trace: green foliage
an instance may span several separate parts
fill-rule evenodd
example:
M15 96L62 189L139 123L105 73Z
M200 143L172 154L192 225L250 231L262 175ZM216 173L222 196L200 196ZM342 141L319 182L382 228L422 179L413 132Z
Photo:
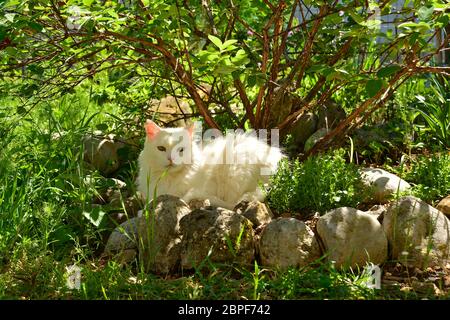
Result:
M445 148L450 149L450 81L443 77L433 76L435 77L431 77L430 86L430 91L425 96L421 95L416 95L418 101L415 105L413 110L425 120L425 129L419 131L420 133L425 132L429 132L431 136L435 139Z
M350 114L356 106L384 90L399 73L409 68L402 55L413 50L420 58L433 51L433 42L426 42L435 28L445 28L449 22L448 5L433 0L426 6L417 5L407 10L418 17L416 21L403 24L399 36L379 30L379 21L371 14L376 7L374 2L337 1L333 3L321 1L303 1L319 9L330 9L322 17L313 10L302 25L296 18L288 25L297 1L280 2L280 11L271 9L264 1L181 1L103 1L81 0L60 1L54 6L43 0L0 0L0 298L61 299L225 299L373 298L375 293L362 285L364 277L358 273L339 271L327 265L300 270L295 268L284 271L263 269L256 262L251 270L229 265L214 265L208 259L191 274L187 272L174 279L146 273L137 265L122 266L112 261L105 263L97 258L112 227L104 223L109 213L91 204L100 189L109 187L104 179L83 166L81 138L94 129L121 134L141 125L151 99L171 95L183 98L190 97L203 84L209 84L213 91L202 100L218 124L224 128L240 126L247 128L274 125L300 108L311 111L321 99L332 93ZM317 209L321 212L340 206L356 206L364 197L357 167L345 161L344 151L309 159L305 162L283 162L268 199L276 210L300 211L302 215ZM429 159L419 158L407 178L417 184L414 191L433 202L449 193L449 155ZM67 289L67 267L74 264L81 268L82 284L80 291ZM292 96L295 103L293 110L280 105L275 97ZM427 102L442 106L440 95L420 91ZM412 90L405 90L402 108L409 105ZM240 239L230 239L230 249L237 251ZM250 121L258 108L261 124ZM381 12L382 16L392 13L388 4ZM134 182L134 173L131 169L124 175ZM245 109L243 97L248 97L250 112ZM196 106L192 116L204 116ZM436 114L432 107L425 107L423 112ZM436 137L445 133L438 124ZM376 36L385 41L375 43L371 40ZM306 46L310 40L312 45L309 53ZM399 132L406 132L408 128L398 127ZM316 21L319 27L313 32Z
M411 162L411 169L405 175L406 180L414 184L413 191L414 195L428 202L433 202L438 201L450 194L450 154L441 153L443 154L437 154L430 157L426 156L420 156Z
M348 271L338 270L331 264L323 263L315 268L309 268L297 269L291 268L280 274L280 276L271 283L269 288L275 292L281 299L296 299L300 297L307 297L312 295L321 299L373 299L375 295L374 289L369 289L365 284L369 279L367 275L350 270Z
M342 149L333 153L308 158L305 162L301 163L297 160L290 162L286 160L281 163L277 172L272 178L272 186L268 196L268 201L272 208L281 213L285 211L292 212L308 213L312 211L318 211L322 214L331 209L346 206L355 207L364 199L364 189L361 181L360 174L356 165L347 163L345 159L345 153Z
M404 17L399 18L399 34L379 28L383 19L395 10L390 3L343 1L305 1L299 11L298 2L293 0L279 2L243 1L109 1L73 0L55 5L47 1L30 0L26 1L1 1L0 9L0 77L6 81L0 85L4 92L11 92L23 98L22 106L17 108L16 114L25 114L37 101L52 99L59 94L70 92L90 79L109 78L109 83L91 88L92 98L100 104L114 100L134 115L143 115L150 99L163 97L168 94L189 98L195 107L192 114L201 116L209 126L218 127L222 124L237 127L267 128L282 125L288 130L299 109L312 110L322 101L333 95L346 102L344 107L354 110L355 106L364 104L363 109L369 113L381 106L379 99L387 89L394 90L398 84L415 73L419 64L436 50L434 42L428 41L434 30L446 27L449 23L448 4L431 0L425 5L414 0L414 6L403 5ZM206 83L213 88L207 100L199 98L195 90ZM283 96L292 98L294 105L280 103ZM418 61L403 56L413 51ZM410 21L411 15L415 15L417 19ZM375 37L383 41L372 41Z

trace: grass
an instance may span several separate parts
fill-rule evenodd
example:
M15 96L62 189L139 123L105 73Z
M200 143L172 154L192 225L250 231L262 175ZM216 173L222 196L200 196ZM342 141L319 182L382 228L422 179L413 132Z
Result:
M427 202L434 203L447 196L450 194L450 153L443 153L430 156L420 156L413 161L410 169L405 175L405 179L414 184L413 190L413 194Z
M84 94L78 93L47 103L43 103L26 117L14 116L0 120L1 145L0 154L0 299L325 299L381 299L386 297L385 293L365 288L363 273L337 270L322 262L313 268L292 268L284 271L264 269L255 262L254 268L243 268L232 264L220 265L205 263L197 270L176 275L158 275L147 273L136 263L124 266L112 261L102 260L99 255L103 248L105 238L115 225L94 224L87 213L92 212L92 202L104 182L103 178L83 166L81 140L83 135L103 124L114 127L113 120L106 116L106 112L120 113L113 105L99 106ZM68 266L77 265L81 270L80 289L72 291L67 284ZM11 99L2 99L0 103L0 108L10 114L18 106L18 102ZM123 173L122 178L132 182L134 175L132 171ZM60 139L52 139L53 133L61 133Z

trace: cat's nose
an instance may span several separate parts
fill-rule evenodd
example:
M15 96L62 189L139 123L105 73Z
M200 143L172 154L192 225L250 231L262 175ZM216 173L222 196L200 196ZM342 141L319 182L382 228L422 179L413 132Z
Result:
M169 165L173 165L173 161L170 157L169 159L168 157Z

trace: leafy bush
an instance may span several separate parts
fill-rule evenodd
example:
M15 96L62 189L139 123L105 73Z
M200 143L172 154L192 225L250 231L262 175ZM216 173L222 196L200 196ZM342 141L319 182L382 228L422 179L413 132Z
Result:
M428 202L436 201L450 194L450 154L431 155L431 157L423 156L418 157L412 164L411 170L405 174L405 179L408 181L415 184L413 191L414 195Z
M414 109L425 121L426 126L423 131L430 133L432 138L436 140L446 148L450 148L450 90L450 82L443 77L433 76L435 77L431 77L431 83L430 92L425 97L421 95L416 95L418 101L415 105Z
M357 166L350 163L346 163L344 150L340 150L333 153L308 158L305 162L301 163L297 160L290 162L286 160L281 163L279 168L277 174L272 177L272 188L268 196L269 203L273 209L279 212L287 211L291 212L298 211L303 211L303 214L316 210L322 213L337 207L347 206L356 207L364 198L364 189Z
M100 105L114 101L134 113L144 113L150 98L160 98L168 94L190 100L193 115L201 117L209 127L221 129L225 127L279 128L284 136L302 113L312 111L332 96L348 107L349 119L332 134L328 135L315 149L323 149L328 141L358 126L384 105L390 95L406 80L416 74L433 72L446 73L445 69L428 67L430 57L445 49L428 40L437 29L445 29L449 23L447 12L450 4L440 1L405 3L394 7L390 1L293 1L184 1L182 6L179 1L104 1L82 0L58 1L58 6L48 1L0 1L0 75L5 81L0 84L0 91L24 98L18 113L24 114L36 106L36 101L52 99L58 94L72 92L85 81L107 76L108 82L90 86L90 97ZM395 13L397 33L390 28L380 28ZM207 99L197 90L205 85L212 87ZM414 51L414 60L409 56Z

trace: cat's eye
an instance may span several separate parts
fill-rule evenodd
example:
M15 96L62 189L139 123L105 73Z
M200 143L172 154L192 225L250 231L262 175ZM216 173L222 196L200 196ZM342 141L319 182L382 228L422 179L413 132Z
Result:
M158 150L163 152L167 150L166 149L164 146L157 146L157 148Z
M183 153L184 149L183 147L179 148L178 151L179 153Z

